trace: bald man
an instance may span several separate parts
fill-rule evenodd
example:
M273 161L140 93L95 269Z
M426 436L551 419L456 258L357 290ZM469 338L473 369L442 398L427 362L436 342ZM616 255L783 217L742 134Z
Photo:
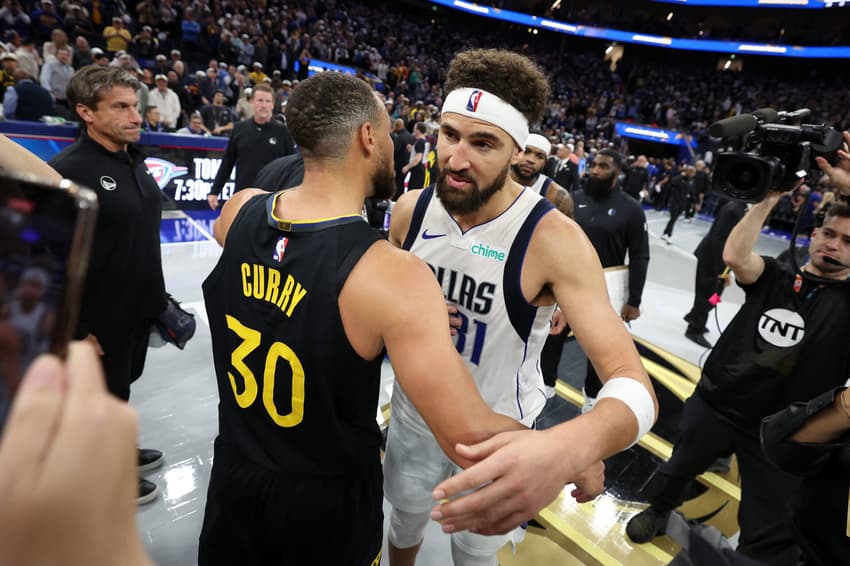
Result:
M400 195L404 193L404 175L402 171L409 161L410 156L410 152L415 142L413 134L406 129L403 119L396 119L393 123L392 135L394 146L394 164L396 176L396 191L393 200L397 200Z

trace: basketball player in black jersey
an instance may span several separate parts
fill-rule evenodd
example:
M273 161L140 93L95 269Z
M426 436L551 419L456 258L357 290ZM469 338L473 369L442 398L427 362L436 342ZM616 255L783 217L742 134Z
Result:
M379 453L381 437L375 420L383 352L389 352L397 376L448 454L461 465L470 464L454 452L456 443L483 440L498 431L521 428L516 422L488 410L451 341L444 299L429 268L415 257L391 246L364 222L359 214L366 196L390 197L395 188L389 118L380 100L362 80L326 72L301 83L287 102L287 121L304 158L304 182L292 190L270 194L253 188L239 193L226 204L213 232L224 248L221 259L204 284L220 398L218 435L199 550L199 564L289 564L378 565L382 539L382 477ZM323 532L333 533L333 544L315 545Z

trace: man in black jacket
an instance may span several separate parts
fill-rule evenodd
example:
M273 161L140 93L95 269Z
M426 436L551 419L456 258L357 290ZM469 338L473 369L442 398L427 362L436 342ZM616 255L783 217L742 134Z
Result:
M571 145L558 144L556 147L556 155L548 160L543 172L547 176L553 179L556 183L570 192L578 189L579 179L577 165L570 160L572 149Z
M685 336L692 341L706 348L712 347L703 335L707 332L706 321L713 306L709 302L709 298L717 289L725 265L722 258L723 248L730 232L746 213L746 205L742 202L723 199L717 207L715 219L708 233L700 242L694 252L697 259L694 302L690 311L684 318L688 325Z
M670 244L674 225L679 216L686 210L692 201L694 193L694 182L695 168L692 166L687 166L681 174L673 178L669 183L669 205L670 219L667 224L661 237L667 244Z
M84 128L78 140L53 158L49 163L60 175L97 191L99 211L75 338L90 340L100 350L108 389L116 396L127 401L130 394L130 385L143 371L152 323L166 308L166 298L161 261L159 231L161 212L161 191L144 163L144 156L133 144L139 140L142 120L137 109L138 80L121 68L90 66L77 71L70 81L67 94L71 109L77 114ZM139 450L139 471L146 471L161 466L163 454L156 450ZM140 478L139 503L147 503L156 497L157 487L151 482Z
M252 186L261 168L278 157L289 155L295 152L295 145L286 126L272 118L274 95L271 88L266 85L259 85L254 88L251 98L251 105L254 111L253 117L240 122L233 128L230 139L208 197L210 207L214 210L218 208L223 190L230 177L233 166L237 166L235 185L233 192Z

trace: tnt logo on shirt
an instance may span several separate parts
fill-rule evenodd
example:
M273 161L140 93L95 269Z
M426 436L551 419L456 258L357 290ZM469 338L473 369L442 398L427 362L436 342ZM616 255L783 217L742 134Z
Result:
M282 262L286 249L288 242L288 237L281 236L276 243L275 250L273 255L273 259L278 262Z
M467 110L472 112L476 112L481 98L483 94L483 92L479 90L474 90L471 94L468 100L467 105Z
M782 308L770 309L761 315L758 325L758 331L760 336L771 345L782 348L792 347L800 343L805 335L805 322L798 313Z

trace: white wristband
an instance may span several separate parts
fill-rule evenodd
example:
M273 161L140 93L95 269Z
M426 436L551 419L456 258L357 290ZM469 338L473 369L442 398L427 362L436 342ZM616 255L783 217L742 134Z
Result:
M597 402L604 398L615 398L627 405L637 419L638 427L638 432L636 437L629 447L633 445L651 429L655 421L655 405L649 392L641 383L634 379L623 377L615 377L608 380L601 389L597 397Z

